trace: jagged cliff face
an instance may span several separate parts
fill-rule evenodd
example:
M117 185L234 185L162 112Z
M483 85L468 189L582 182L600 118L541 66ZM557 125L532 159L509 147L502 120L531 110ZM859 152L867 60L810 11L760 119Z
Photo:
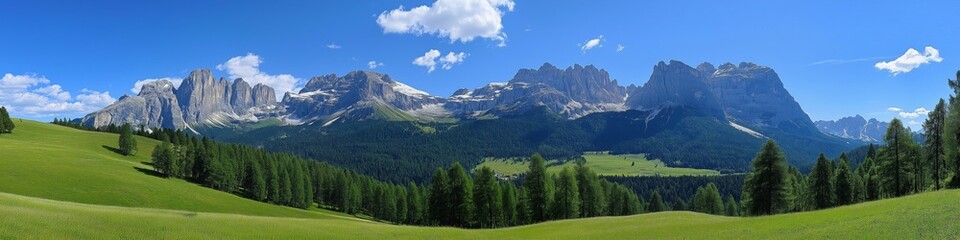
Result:
M867 120L859 115L851 117L845 117L838 120L820 121L816 121L815 124L820 131L824 133L844 138L861 140L866 142L877 143L882 143L885 132L889 125L889 123L880 121L874 118Z
M136 126L143 126L147 128L154 128L159 127L181 129L201 125L222 125L231 121L255 119L254 112L260 112L257 108L272 106L276 104L273 88L260 84L252 88L243 79L236 79L232 83L223 78L215 82L210 70L194 70L177 88L168 81L156 81L144 85L137 96L125 96L113 104L99 111L87 115L81 121L85 124L97 127L113 124L131 123Z
M818 133L813 123L785 88L776 73L770 68L749 63L741 63L739 66L727 63L715 68L712 64L704 63L695 68L678 61L670 61L669 65L662 62L656 65L649 81L631 94L626 103L629 108L645 110L672 105L693 106L708 114L754 130L765 129L776 129L791 133L802 134L814 134Z
M430 108L438 108L444 99L436 97L397 81L386 75L369 71L355 71L339 78L334 74L312 78L299 93L284 96L282 104L293 119L310 120L326 120L343 116L362 119L371 118L378 111L395 109L401 111L412 112Z
M610 80L608 73L591 65L585 67L577 65L561 70L547 63L537 69L521 69L508 83L492 83L472 91L465 89L458 90L448 99L444 107L456 115L465 116L473 116L496 113L520 112L538 106L544 106L553 111L569 118L575 118L594 112L623 110L623 102L626 95L626 88L619 85L616 80Z

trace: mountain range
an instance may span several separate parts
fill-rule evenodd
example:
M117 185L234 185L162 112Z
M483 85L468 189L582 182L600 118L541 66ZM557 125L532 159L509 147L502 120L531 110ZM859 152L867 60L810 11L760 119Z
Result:
M416 89L385 74L371 71L354 71L342 76L331 74L311 78L298 93L287 93L277 103L270 88L261 84L251 88L241 79L215 81L209 70L194 70L177 88L165 80L146 84L137 96L125 96L115 103L82 119L86 125L99 126L128 122L150 128L157 127L184 129L223 140L262 146L268 149L295 152L314 158L341 163L363 171L383 172L430 158L444 158L440 155L409 155L412 148L424 147L410 144L420 141L435 148L456 150L467 166L474 164L484 157L531 154L537 151L553 157L574 157L580 151L608 150L618 152L647 153L671 165L707 168L736 172L748 170L751 157L767 138L779 141L791 162L801 166L810 164L819 152L838 154L868 140L843 138L822 133L785 88L774 69L750 63L713 65L705 62L695 68L678 61L656 63L648 81L642 86L622 86L605 71L590 65L575 65L562 69L547 63L536 69L520 69L508 82L492 83L476 89L459 89L449 97L438 97ZM431 162L410 171L429 173L438 163ZM404 147L396 149L385 147L391 140ZM349 149L351 156L334 155L330 153ZM383 163L384 156L393 156L395 165ZM483 139L467 144L461 138ZM323 145L323 150L312 150Z
M836 120L820 120L815 122L815 124L819 130L825 133L844 138L860 140L865 142L874 143L883 143L883 137L890 123L876 120L874 117L868 120L859 115L851 117L846 117Z

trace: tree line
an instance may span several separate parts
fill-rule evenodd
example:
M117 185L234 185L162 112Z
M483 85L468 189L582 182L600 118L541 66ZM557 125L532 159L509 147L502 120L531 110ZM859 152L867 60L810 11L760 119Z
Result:
M837 160L829 160L821 153L810 173L805 176L786 164L783 154L773 141L768 141L753 160L753 169L745 182L743 191L745 212L751 215L763 215L821 209L880 199L897 197L929 191L960 187L960 102L956 99L960 92L960 81L948 79L948 85L953 91L948 101L941 99L924 123L923 143L916 143L911 130L905 127L900 119L893 118L883 138L884 144L878 148L870 144L860 165L852 169L846 154L841 154ZM960 80L960 70L956 76Z
M6 108L2 106L0 106L0 134L3 134L12 133L15 126L14 122L12 121Z

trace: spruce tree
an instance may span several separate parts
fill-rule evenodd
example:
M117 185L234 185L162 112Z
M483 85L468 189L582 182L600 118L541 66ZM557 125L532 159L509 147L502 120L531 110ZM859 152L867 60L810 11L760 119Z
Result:
M954 80L948 80L948 86L952 89L952 93L949 98L948 105L944 122L943 137L945 154L947 163L952 164L953 177L949 181L947 186L951 188L960 188L960 102L957 100L960 95L960 71L958 71Z
M406 224L422 224L422 220L424 207L420 204L422 201L422 197L420 188L412 181L408 183L407 190L407 219Z
M779 148L772 140L768 140L753 160L753 169L746 179L744 187L744 205L747 209L747 213L751 215L765 215L781 213L788 209L788 194L786 183L788 177L786 160Z
M578 218L580 215L579 211L580 209L580 204L579 189L577 184L576 177L569 167L565 167L560 173L558 180L556 184L556 188L554 200L555 208L554 214L556 219L565 219Z
M725 214L728 216L739 216L739 210L737 201L734 199L732 195L728 195L726 199L725 210Z
M448 185L450 190L447 200L449 200L450 212L444 214L450 214L450 219L453 226L462 227L468 227L472 226L473 214L473 194L472 190L473 186L471 179L467 175L464 169L459 163L455 162L448 171L449 181Z
M151 155L151 163L156 171L166 177L176 177L175 169L179 169L174 165L176 161L175 156L172 145L167 140L163 140L161 144L155 147Z
M498 221L501 216L502 197L498 189L499 185L494 175L493 170L485 166L480 168L474 183L473 197L473 201L475 205L475 221L480 228L487 228L499 226L500 222Z
M833 182L835 193L835 205L840 206L850 204L854 202L854 189L853 182L851 175L849 163L845 154L842 154L837 169L836 168Z
M833 206L834 192L830 180L831 178L829 169L830 165L829 160L821 153L816 162L808 178L809 193L813 204L814 209L823 209Z
M548 189L546 169L544 159L538 154L534 154L530 159L529 169L525 177L523 185L526 188L529 202L524 204L529 208L530 220L534 222L540 222L548 219L548 207L550 206Z
M438 168L433 175L430 183L428 196L429 200L429 204L428 208L431 223L446 226L452 225L452 223L449 219L451 213L450 202L447 198L450 194L449 182L447 174L443 169Z
M0 134L6 133L10 133L14 127L14 123L10 119L9 115L5 107L0 106Z
M136 154L137 143L132 130L130 124L126 123L121 126L119 139L118 142L120 153L127 156L132 156Z
M649 204L647 210L649 212L659 212L668 210L666 205L663 201L662 197L659 192L659 190L654 190L651 195Z
M943 132L946 114L945 100L941 98L933 111L930 112L927 119L924 123L924 134L925 138L924 147L925 158L931 165L930 167L935 189L937 190L941 189L941 181L944 177L945 168L944 159L945 152L944 145Z
M694 211L718 215L723 215L725 211L724 206L723 200L719 193L718 189L714 183L711 182L706 185L702 187L698 188L693 198L693 207Z
M884 138L886 145L880 151L879 156L879 160L881 194L894 197L906 195L910 190L914 188L913 173L913 165L914 159L920 157L913 154L917 152L917 143L913 141L911 132L905 128L899 119L894 118L890 123Z
M585 159L577 160L575 171L580 192L581 204L580 213L582 217L593 217L602 215L605 207L605 201L603 190L600 184L599 177L585 165Z
M518 210L519 198L516 186L511 182L505 182L502 187L503 191L502 198L503 196L502 204L503 204L502 208L504 220L505 224L509 226L519 224L519 215Z

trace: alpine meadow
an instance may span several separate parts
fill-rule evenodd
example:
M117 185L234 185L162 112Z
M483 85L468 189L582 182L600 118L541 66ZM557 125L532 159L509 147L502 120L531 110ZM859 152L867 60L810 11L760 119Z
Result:
M171 1L151 3L120 1L53 1L0 2L0 26L9 36L0 39L0 182L0 239L960 239L960 63L953 63L952 53L960 51L960 20L947 9L960 9L958 1L799 2L615 1L420 0L414 1L221 2Z

